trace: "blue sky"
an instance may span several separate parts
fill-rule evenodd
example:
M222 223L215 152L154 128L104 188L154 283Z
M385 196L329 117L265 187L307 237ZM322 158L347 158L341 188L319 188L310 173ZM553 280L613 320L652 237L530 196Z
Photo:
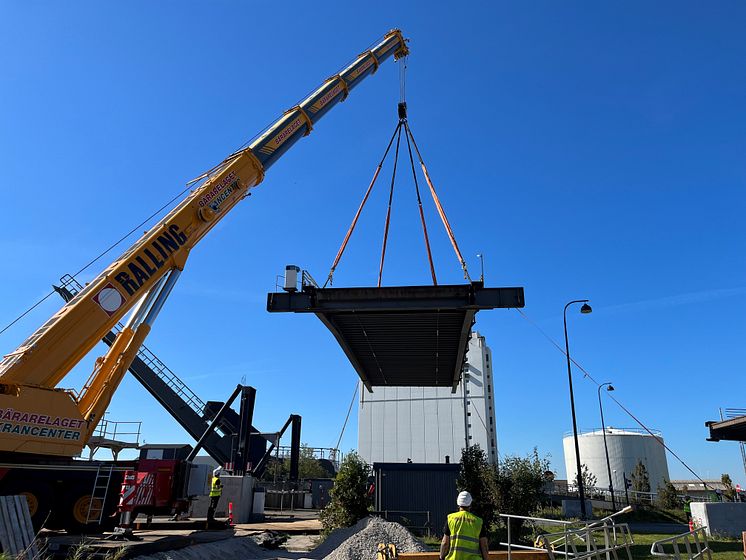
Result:
M488 286L525 286L527 316L558 342L562 341L562 308L570 299L590 298L594 314L569 316L572 355L598 379L615 382L617 398L664 436L669 445L704 478L726 473L745 483L737 443L707 443L704 421L718 418L718 407L745 407L743 376L746 303L743 232L746 133L744 3L646 2L604 3L577 2L327 3L307 8L293 3L198 2L28 2L0 3L0 159L3 200L0 323L4 326L46 293L62 274L76 271L181 190L188 181L221 160L392 27L400 27L412 42L406 81L410 122L473 275L478 276L478 253L484 253ZM319 447L336 443L357 377L329 333L314 316L268 315L264 300L287 263L296 263L323 279L394 126L399 92L398 66L389 60L273 167L262 184L193 251L185 271L146 343L204 399L224 399L243 378L258 389L255 423L265 431L277 430L291 412L303 415L303 441ZM564 356L514 310L481 312L476 328L486 336L494 355L500 452L524 454L537 446L563 475L562 434L571 429ZM384 284L429 283L412 184L403 173L397 188ZM389 174L384 173L335 277L338 287L375 284ZM147 442L185 441L187 435L129 376L111 402L110 419L142 420ZM424 200L440 282L461 283L460 270L429 198ZM52 297L0 337L0 352L10 352L61 305ZM595 384L576 376L578 423L583 430L599 427ZM636 426L610 401L605 402L607 425ZM90 370L91 357L61 385L79 388ZM88 281L124 249L126 243L83 274ZM357 445L354 414L341 445L346 451ZM669 456L672 478L690 478L684 468Z

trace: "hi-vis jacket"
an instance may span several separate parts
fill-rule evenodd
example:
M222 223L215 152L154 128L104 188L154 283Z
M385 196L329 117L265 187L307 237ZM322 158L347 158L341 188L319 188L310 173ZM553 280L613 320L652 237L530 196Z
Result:
M217 497L221 496L222 492L222 484L219 477L213 477L209 497Z
M481 518L467 511L460 511L448 515L447 522L450 533L450 550L445 560L482 560L479 543L479 536L481 532L483 522Z

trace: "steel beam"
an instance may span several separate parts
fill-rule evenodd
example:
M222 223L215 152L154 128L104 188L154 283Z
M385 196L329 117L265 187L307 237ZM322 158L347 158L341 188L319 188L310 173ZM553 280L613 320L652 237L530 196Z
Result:
M460 380L472 325L479 310L499 308L519 308L524 306L523 288L484 288L482 281L463 285L342 288L321 288L306 285L301 292L268 293L267 310L273 312L314 313L331 332L368 390L372 392L374 386L450 386L454 392Z

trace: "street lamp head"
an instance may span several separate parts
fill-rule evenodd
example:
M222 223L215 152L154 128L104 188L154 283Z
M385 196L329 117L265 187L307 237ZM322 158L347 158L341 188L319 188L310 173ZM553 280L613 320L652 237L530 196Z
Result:
M614 385L609 384L607 388L607 391L613 391L616 389L612 386Z
M583 314L588 314L592 313L592 309L591 306L586 303L584 303L580 311Z

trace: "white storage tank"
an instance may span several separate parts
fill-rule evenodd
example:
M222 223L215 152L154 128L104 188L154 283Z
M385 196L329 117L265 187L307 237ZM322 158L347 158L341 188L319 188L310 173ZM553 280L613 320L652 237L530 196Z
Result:
M612 473L612 479L615 492L624 492L624 475L631 480L631 475L639 461L643 462L647 470L650 482L651 492L657 492L666 480L670 480L665 450L661 443L663 439L660 432L654 432L655 437L642 430L622 429L606 427L606 441ZM597 479L596 486L601 489L608 489L609 479L604 444L604 435L601 429L579 434L578 439L581 461ZM563 439L564 454L567 476L570 483L575 480L577 472L573 434L569 433Z

